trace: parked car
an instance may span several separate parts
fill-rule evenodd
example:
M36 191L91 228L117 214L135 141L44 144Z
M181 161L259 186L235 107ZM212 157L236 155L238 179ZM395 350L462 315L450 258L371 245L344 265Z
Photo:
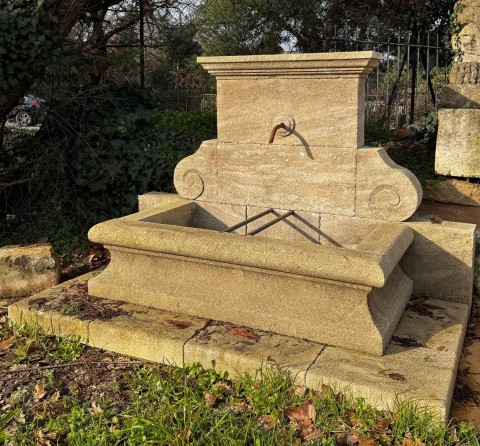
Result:
M25 127L34 125L41 121L45 114L46 109L45 100L29 94L23 97L19 105L15 106L9 114L9 118L15 121L18 126Z

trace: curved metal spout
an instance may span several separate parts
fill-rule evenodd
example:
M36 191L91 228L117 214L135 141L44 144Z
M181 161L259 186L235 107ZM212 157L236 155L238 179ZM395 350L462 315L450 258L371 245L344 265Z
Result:
M287 129L287 127L283 122L281 123L276 125L272 128L269 139L268 144L272 144L274 141L276 133L279 129Z

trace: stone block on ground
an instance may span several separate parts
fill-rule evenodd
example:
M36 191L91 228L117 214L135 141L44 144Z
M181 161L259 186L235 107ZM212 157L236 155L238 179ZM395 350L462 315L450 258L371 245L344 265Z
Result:
M426 182L423 188L424 193L423 196L424 200L428 200L469 206L480 206L480 184L476 183L472 183L456 179L449 179L445 180L430 180Z
M428 218L433 222L441 223L443 221L449 222L468 223L475 225L480 229L480 207L474 206L470 206L448 203L436 202L425 200L423 200L416 214L424 218Z
M39 244L27 246L19 245L0 248L0 297L9 297L30 295L51 287L57 285L60 279L61 269L60 258L49 244Z
M400 263L403 270L414 282L414 295L438 299L444 299L450 301L464 303L470 307L472 302L475 240L475 226L469 224L437 220L418 216L405 223L415 232L414 241L405 254Z
M442 89L440 96L439 103L440 108L450 109L480 109L480 89L478 84L464 84L458 85L450 84Z
M438 111L439 122L435 160L435 171L439 174L448 176L465 177L480 177L480 110L476 109L442 109Z

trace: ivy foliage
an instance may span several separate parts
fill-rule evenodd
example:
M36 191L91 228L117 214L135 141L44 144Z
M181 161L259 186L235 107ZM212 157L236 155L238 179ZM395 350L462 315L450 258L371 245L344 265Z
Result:
M4 104L7 100L9 93L23 82L29 82L42 76L47 66L55 61L58 56L54 27L50 26L51 22L59 19L47 14L45 6L53 4L56 0L40 0L36 1L28 0L0 0L0 104Z
M90 91L81 92L70 99L57 104L53 103L41 129L35 136L21 140L16 146L8 149L12 154L9 159L19 159L17 153L30 154L12 173L12 178L29 178L28 182L10 190L9 202L13 206L6 212L18 215L24 210L49 211L57 209L87 224L130 213L136 211L137 195L152 191L173 191L173 171L179 160L195 151L203 140L215 137L216 128L214 115L167 111L158 106L150 92L132 84L121 86L110 83L98 89L94 94Z

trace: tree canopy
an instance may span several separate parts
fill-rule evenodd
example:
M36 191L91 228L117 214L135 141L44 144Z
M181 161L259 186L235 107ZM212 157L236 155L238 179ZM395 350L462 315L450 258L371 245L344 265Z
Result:
M287 49L304 52L328 51L332 49L331 41L337 35L347 39L349 30L353 32L358 28L364 29L371 27L384 33L401 30L414 33L430 31L436 28L447 29L455 0L427 0L422 2L415 0L321 0L317 1L305 0L279 0L275 2L268 0L202 0L197 11L196 18L198 25L198 38L206 54L249 54L275 52L281 52Z

